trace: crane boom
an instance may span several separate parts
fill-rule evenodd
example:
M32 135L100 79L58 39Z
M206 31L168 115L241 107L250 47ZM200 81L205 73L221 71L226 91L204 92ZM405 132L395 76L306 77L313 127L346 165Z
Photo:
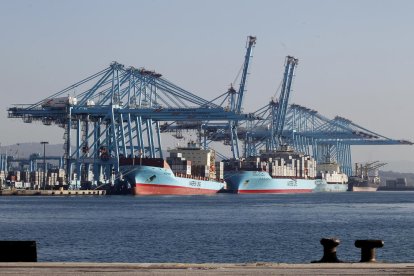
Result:
M285 63L285 68L280 96L276 105L274 105L276 109L273 123L273 135L272 135L274 139L278 139L279 145L281 142L282 134L284 127L291 89L292 82L295 70L299 60L291 56L287 56Z
M252 36L248 36L247 44L246 49L247 47L245 58L240 84L239 88L237 101L236 105L236 109L237 113L240 113L242 107L244 94L247 80L248 71L250 63L250 59L252 58L254 45L256 44L256 37Z
M256 43L256 37L252 36L248 36L247 42L246 51L241 79L238 93L237 98L235 105L233 100L235 95L234 89L230 88L229 92L232 96L232 100L231 108L235 107L235 113L240 114L242 109L243 100L247 79L248 71L250 63L251 58L253 53L253 48ZM240 156L239 151L238 141L237 130L238 121L229 121L230 137L230 142L232 154L234 159L239 159Z

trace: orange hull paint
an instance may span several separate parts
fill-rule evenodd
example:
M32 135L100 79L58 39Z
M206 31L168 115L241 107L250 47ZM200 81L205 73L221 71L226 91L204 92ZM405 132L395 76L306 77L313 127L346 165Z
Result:
M134 195L197 195L210 194L214 194L218 192L217 190L204 189L196 188L192 188L176 186L169 185L151 184L135 184Z

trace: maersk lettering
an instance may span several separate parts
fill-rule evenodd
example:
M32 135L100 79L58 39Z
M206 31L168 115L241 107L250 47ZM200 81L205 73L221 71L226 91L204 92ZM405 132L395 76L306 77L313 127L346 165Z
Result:
M297 186L297 182L295 181L288 181L287 184L287 186Z
M195 187L201 187L201 182L199 181L190 181L189 184L190 186Z

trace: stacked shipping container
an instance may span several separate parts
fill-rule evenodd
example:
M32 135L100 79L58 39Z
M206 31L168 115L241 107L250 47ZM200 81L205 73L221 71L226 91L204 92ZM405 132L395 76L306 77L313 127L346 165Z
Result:
M190 143L188 147L184 148L180 148L169 150L170 156L166 160L169 165L174 173L179 175L182 174L190 176L199 177L222 180L224 177L224 164L221 162L215 162L215 154L213 150L202 150L194 145Z
M271 177L276 178L280 177L301 178L305 179L310 178L312 179L316 177L316 160L308 155L303 154L291 151L275 151L277 152L262 153L260 157L249 157L241 161L235 161L230 164L230 167L237 167L244 170L255 170L268 172Z

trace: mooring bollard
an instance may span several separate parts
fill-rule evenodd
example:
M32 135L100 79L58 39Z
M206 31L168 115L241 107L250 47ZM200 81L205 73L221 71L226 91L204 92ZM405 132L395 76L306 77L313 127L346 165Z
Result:
M0 241L0 262L37 262L37 256L36 241Z
M354 245L358 248L361 248L361 258L360 262L376 262L375 253L375 248L380 248L384 246L384 242L381 240L356 240Z
M341 261L337 258L336 251L336 247L340 244L340 240L336 238L322 238L320 241L324 248L324 254L321 260L317 261L312 261L312 263L340 263L343 261Z

